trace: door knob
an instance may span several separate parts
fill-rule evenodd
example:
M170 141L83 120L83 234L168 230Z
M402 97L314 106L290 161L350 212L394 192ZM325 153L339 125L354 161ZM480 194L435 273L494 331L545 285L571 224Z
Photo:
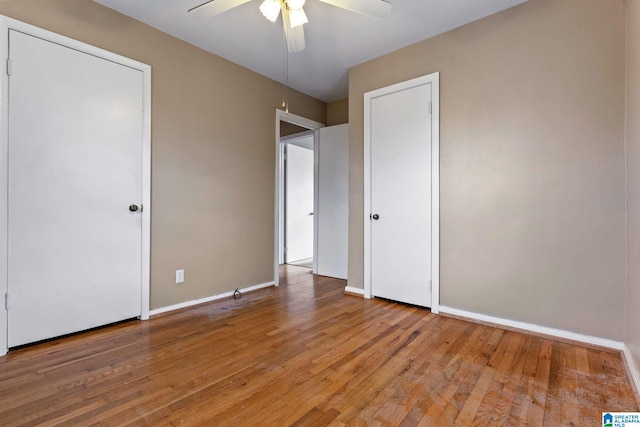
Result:
M378 220L379 219L379 215L378 214L374 214L370 217L374 220Z
M139 207L137 205L133 204L129 206L129 210L132 212L134 212L138 211Z

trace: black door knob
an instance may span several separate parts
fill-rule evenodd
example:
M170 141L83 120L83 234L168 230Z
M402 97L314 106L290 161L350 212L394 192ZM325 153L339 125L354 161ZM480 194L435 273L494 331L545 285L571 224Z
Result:
M379 219L379 215L377 214L373 214L372 217L373 220L377 220Z
M137 205L133 204L129 206L129 210L132 212L136 212L139 208Z

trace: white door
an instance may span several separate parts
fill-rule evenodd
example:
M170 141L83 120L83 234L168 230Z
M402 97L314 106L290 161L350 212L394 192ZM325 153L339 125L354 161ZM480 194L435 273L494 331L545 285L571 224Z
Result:
M318 158L318 210L316 214L318 225L317 274L327 276L346 279L348 267L348 158L348 124L333 126L319 129Z
M285 258L287 263L313 259L314 209L314 165L313 134L296 143L288 142L286 150L286 185L285 189L286 195L286 215L285 219L286 225L286 240Z
M432 95L432 83L401 85L368 97L368 111L370 192L369 196L370 256L370 283L372 295L421 306L431 307L432 255L432 116L430 110Z
M10 31L9 46L12 70L9 80L8 263L8 347L15 346L86 329L141 315L141 214L130 210L130 205L141 205L142 195L143 72L16 31Z

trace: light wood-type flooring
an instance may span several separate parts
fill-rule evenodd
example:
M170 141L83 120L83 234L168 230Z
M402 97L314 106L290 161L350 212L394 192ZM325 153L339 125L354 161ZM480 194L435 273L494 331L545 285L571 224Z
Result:
M639 411L621 357L617 353L586 348L431 314L428 310L378 299L368 300L344 294L345 281L312 276L306 268L283 267L283 285L243 295L239 300L227 299L153 317L150 321L132 321L16 350L0 360L0 425L141 426L204 426L324 426L329 425L444 426L488 425L507 426L601 426L601 411Z

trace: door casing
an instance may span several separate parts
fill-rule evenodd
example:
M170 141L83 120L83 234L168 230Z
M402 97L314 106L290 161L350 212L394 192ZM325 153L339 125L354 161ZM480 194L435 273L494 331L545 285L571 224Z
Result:
M141 274L142 282L141 287L142 303L140 319L146 320L149 316L150 258L150 229L151 201L150 193L151 185L151 67L147 65L67 37L0 15L0 57L5 59L9 57L8 46L8 35L10 29L49 41L141 71L143 75L143 110L142 159L142 204L144 208L141 214L142 218L142 257ZM8 97L8 87L9 81L7 72L2 72L0 76L0 115L1 119L0 128L0 206L7 206L8 200L7 188L8 184L8 129L7 125L9 112ZM7 217L7 209L0 209L0 290L5 301L4 305L4 313L0 315L0 355L6 354L8 350L7 341L8 314L6 304L6 296L8 291L7 272L8 241L6 232L8 224ZM5 68L10 71L10 63Z
M431 274L432 290L431 311L437 314L439 310L439 231L440 225L439 204L439 71L434 73L364 93L364 204L363 208L364 230L364 298L372 298L372 282L371 269L372 265L371 236L371 174L371 103L374 98L400 91L427 84L432 84L431 115L432 122L431 173L432 221L431 228L431 261L432 269Z

